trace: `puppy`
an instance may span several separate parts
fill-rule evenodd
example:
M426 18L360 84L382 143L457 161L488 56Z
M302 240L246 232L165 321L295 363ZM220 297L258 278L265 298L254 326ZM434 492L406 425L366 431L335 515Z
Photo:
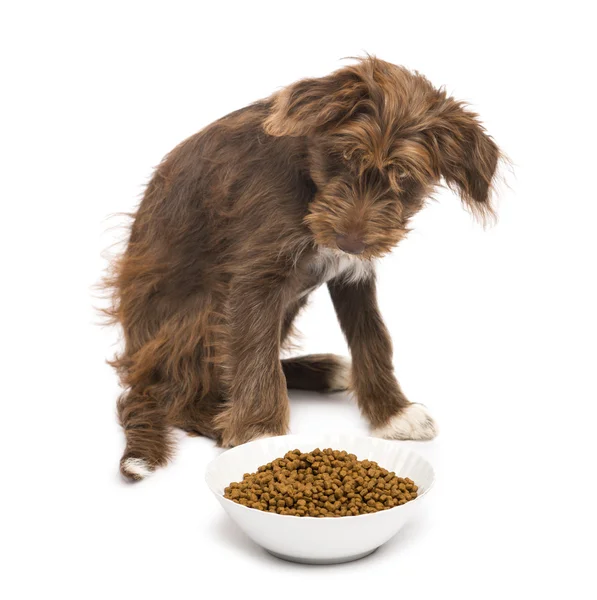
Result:
M113 266L106 283L114 294L110 317L122 326L125 349L113 362L125 390L117 405L127 442L120 469L126 478L139 480L167 462L173 450L170 428L179 427L191 434L210 436L223 446L233 446L264 436L286 434L289 421L288 388L326 392L351 389L374 435L390 439L431 440L436 434L436 424L422 405L408 402L393 373L391 341L376 302L374 260L389 252L406 234L409 222L441 180L458 192L466 206L482 217L491 214L490 194L500 152L472 112L420 75L369 56L326 77L302 80L263 100L225 116L177 146L156 169L135 215L126 249ZM293 321L313 290L326 283L352 355L352 364L335 355L314 355L280 360L280 349L291 333Z

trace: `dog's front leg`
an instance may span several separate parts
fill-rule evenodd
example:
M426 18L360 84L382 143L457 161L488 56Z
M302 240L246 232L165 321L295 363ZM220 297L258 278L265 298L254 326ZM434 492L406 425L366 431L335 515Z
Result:
M346 338L352 354L352 387L361 410L372 426L372 432L374 436L392 439L407 439L426 440L434 438L437 432L435 423L423 406L409 402L402 392L394 374L392 360L392 343L379 311L376 298L375 278L372 274L369 278L355 282L344 281L340 278L328 282L329 291L342 329Z
M289 406L286 384L280 360L280 342L285 296L283 288L271 285L271 281L256 283L239 278L232 286L226 312L226 326L222 373L227 399L227 406L216 419L216 427L220 432L220 445L233 446L264 436L282 435L288 432Z

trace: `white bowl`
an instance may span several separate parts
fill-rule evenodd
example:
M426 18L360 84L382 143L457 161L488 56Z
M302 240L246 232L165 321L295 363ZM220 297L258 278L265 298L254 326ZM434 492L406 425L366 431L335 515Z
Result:
M323 564L347 562L364 557L391 539L420 508L422 500L432 487L435 473L429 463L416 453L397 442L346 434L290 435L261 439L225 451L208 465L206 476L207 484L229 516L251 539L277 557L296 562ZM300 517L266 512L241 505L223 497L224 489L232 482L241 481L245 473L255 472L258 467L284 455L288 451L295 449L307 452L319 447L345 450L356 455L359 460L372 460L398 476L411 478L419 488L417 498L402 505L378 512L361 515L330 518Z

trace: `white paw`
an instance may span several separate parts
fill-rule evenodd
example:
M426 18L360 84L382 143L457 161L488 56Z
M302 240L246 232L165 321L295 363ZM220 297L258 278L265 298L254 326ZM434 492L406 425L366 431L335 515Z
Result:
M436 437L438 430L436 423L423 405L414 403L407 406L403 411L391 418L386 425L376 428L371 433L373 436L387 439L404 440L430 440Z
M152 474L152 470L144 459L131 457L122 462L121 469L124 476L130 479L140 480Z
M337 356L336 358L337 362L337 366L330 377L328 390L329 392L344 391L348 389L350 385L351 373L351 361L343 357Z

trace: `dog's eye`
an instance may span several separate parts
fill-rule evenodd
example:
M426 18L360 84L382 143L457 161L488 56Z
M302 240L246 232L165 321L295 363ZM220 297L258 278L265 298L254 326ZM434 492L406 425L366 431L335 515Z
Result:
M405 169L399 166L392 166L391 169L393 176L400 180L408 178L409 174Z
M402 165L394 163L390 163L387 167L387 171L391 178L397 180L401 180L409 178L409 173Z
M388 170L388 178L391 186L397 189L402 189L408 181L409 177L409 173L400 166L391 166Z

